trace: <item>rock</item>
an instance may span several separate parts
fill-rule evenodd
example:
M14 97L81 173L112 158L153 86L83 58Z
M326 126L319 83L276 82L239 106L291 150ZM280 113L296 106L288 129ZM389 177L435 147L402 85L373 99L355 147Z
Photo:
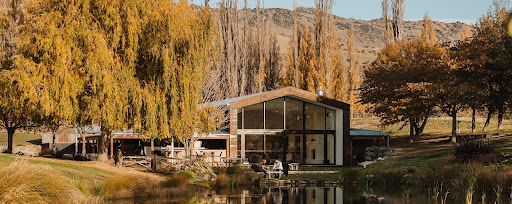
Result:
M213 173L197 173L196 175L196 179L199 181L214 181L216 179L217 175Z
M396 156L397 154L397 152L388 151L384 153L384 156Z

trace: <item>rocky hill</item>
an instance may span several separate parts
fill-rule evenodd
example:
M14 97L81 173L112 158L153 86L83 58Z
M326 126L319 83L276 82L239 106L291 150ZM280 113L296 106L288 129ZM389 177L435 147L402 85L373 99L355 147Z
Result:
M370 21L366 20L348 19L335 16L336 26L343 45L346 42L351 25L353 25L356 33L356 46L358 53L358 61L365 65L369 64L376 58L379 51L384 45L382 22L381 18ZM281 51L281 53L285 53L290 39L292 35L293 25L293 11L285 9L272 8L270 9L265 9L265 17L272 20L274 24L274 31L277 35ZM437 33L437 38L440 43L450 41L459 40L463 31L468 25L460 22L454 23L447 23L434 21L435 28ZM404 38L411 39L420 35L422 26L422 21L405 21L403 27ZM299 19L302 24L312 27L314 16L314 8L298 8L299 14ZM249 25L254 26L256 22L255 10L249 10ZM344 45L344 49L346 52L346 46ZM240 17L245 16L242 13Z

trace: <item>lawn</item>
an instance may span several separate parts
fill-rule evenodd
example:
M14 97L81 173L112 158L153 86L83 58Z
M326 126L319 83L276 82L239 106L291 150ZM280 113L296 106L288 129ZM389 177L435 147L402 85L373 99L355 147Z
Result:
M415 138L414 143L409 143L408 134L409 128L404 126L401 130L399 124L392 125L382 128L380 124L379 118L361 118L351 119L351 124L352 128L366 129L383 131L391 135L390 145L393 150L398 152L398 156L389 157L385 160L371 165L366 169L359 167L301 167L301 170L308 171L338 171L338 173L330 174L311 174L291 175L283 179L321 180L322 181L335 181L343 178L344 174L353 170L363 172L414 166L420 168L428 164L437 163L449 162L454 150L454 145L448 142L449 136L451 133L451 118L445 117L437 117L429 119L424 132L419 138ZM493 119L484 134L490 135L488 141L506 155L512 154L512 134L506 134L512 132L512 125L511 121L505 120L503 123L503 130L497 131L496 119ZM461 117L460 130L460 134L471 134L471 118L465 117ZM477 119L476 127L477 131L475 134L482 134L482 128L485 120L481 117ZM501 133L497 135L492 135L496 133Z
M41 134L37 133L36 134L27 132L18 132L14 134L13 139L13 145L16 146L38 145L40 145L42 141L42 137ZM5 147L8 143L7 132L3 131L4 132L0 132L0 145Z

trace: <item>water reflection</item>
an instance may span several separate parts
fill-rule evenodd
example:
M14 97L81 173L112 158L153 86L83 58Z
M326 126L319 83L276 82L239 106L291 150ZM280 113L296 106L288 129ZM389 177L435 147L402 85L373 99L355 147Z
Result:
M395 199L388 197L385 198L371 195L367 195L356 190L345 190L340 187L293 187L291 188L273 188L263 189L256 191L242 190L240 193L232 195L215 195L211 202L215 204L252 204L256 203L269 204L315 204L319 203L324 204L351 203L349 204L373 204L404 203L402 199Z

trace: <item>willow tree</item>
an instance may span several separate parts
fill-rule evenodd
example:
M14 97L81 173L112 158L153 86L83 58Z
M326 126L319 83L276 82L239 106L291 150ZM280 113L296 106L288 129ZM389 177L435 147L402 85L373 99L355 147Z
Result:
M202 86L209 66L208 62L212 47L212 37L214 33L213 20L208 7L197 9L186 1L174 2L163 0L145 4L144 12L140 14L142 18L147 20L143 23L136 69L136 78L141 83L142 93L140 115L141 129L145 136L152 138L168 139L174 137L184 144L189 155L191 146L196 138L194 134L208 133L214 130L215 124L211 116L215 114L215 109L210 107L199 107L198 104L202 102Z
M27 62L33 63L41 80L42 87L40 97L42 108L41 118L49 124L56 125L78 123L76 119L78 115L93 124L101 126L101 136L99 140L98 160L106 162L111 131L127 128L134 124L133 120L137 104L135 98L138 94L138 82L134 77L134 67L137 56L139 28L136 2L114 1L107 2L101 1L64 1L40 0L27 4L28 13L25 28L26 38L30 40L24 46L25 51L24 58Z
M22 45L28 43L22 36L23 31L22 26L25 22L26 11L25 6L25 2L21 0L0 1L0 113L1 127L7 130L8 136L8 147L7 152L12 154L13 146L13 138L16 130L33 127L37 119L37 113L40 108L37 99L40 93L38 90L42 88L39 83L41 79L40 76L32 73L37 73L37 68L32 61L25 60L22 56L23 51Z

